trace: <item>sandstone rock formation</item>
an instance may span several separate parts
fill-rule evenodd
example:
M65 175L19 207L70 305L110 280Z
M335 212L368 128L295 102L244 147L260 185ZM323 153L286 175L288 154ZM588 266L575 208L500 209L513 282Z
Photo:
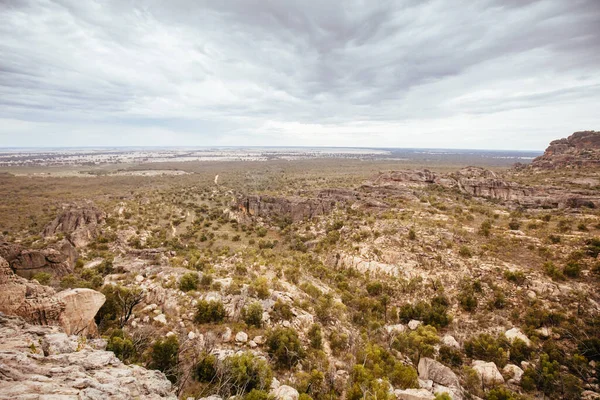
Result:
M569 167L569 168L599 166L600 164L600 132L596 131L579 131L566 138L552 141L543 155L534 159L531 165L533 168L550 169Z
M50 273L56 275L64 275L72 272L72 268L69 264L68 257L57 250L53 249L46 249L42 250L25 250L18 254L10 263L11 268L20 276L29 279L34 275L41 272Z
M84 247L97 236L99 225L103 223L106 215L89 202L84 205L76 206L68 206L49 224L43 229L43 236L53 236L59 233L66 234L70 242L76 247Z
M150 370L137 366L126 366L111 352L97 350L79 341L77 337L65 335L56 327L43 327L30 325L21 319L0 314L0 393L0 399L121 399L176 399L171 384L161 372Z
M309 219L331 212L338 203L347 201L351 199L356 200L356 193L351 191L336 189L329 189L318 192L315 197L299 197L301 196L285 197L261 196L257 195L243 196L237 199L236 203L236 207L242 214L247 216L285 220L292 222Z
M423 357L419 360L418 369L419 378L423 380L430 380L437 384L442 385L460 392L460 384L457 375L448 367L430 358Z
M0 294L0 312L21 317L30 323L42 325L61 325L68 334L79 333L88 334L90 325L94 326L93 318L105 300L104 294L88 289L75 289L67 290L57 293L51 288L15 275L4 258L0 258Z

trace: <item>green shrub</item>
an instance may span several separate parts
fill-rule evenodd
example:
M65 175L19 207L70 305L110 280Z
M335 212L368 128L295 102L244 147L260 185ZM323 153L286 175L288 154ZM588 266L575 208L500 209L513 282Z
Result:
M278 299L275 303L272 310L271 315L271 319L275 322L284 321L288 321L292 319L293 315L291 307L288 303Z
M217 374L217 360L215 356L210 354L203 354L200 361L194 366L194 379L200 382L210 382L214 380Z
M536 389L542 392L546 395L552 398L571 399L579 399L582 390L580 381L574 376L568 373L562 372L558 361L551 360L547 353L541 353L539 362L536 365L525 370L521 383L524 390L531 391Z
M268 400L271 398L268 393L264 390L252 389L249 393L244 396L244 400Z
M469 289L465 289L461 291L458 297L459 303L464 310L470 312L474 311L477 307L478 303L477 299L474 294L473 290Z
M580 264L578 262L574 261L569 261L565 266L563 270L564 275L565 275L571 278L575 278L579 277L582 268Z
M192 272L184 274L180 279L179 282L179 289L184 292L192 291L193 290L197 290L200 280L198 273Z
M455 348L450 346L442 345L439 350L440 361L447 365L454 367L460 367L463 363L462 352Z
M459 252L458 253L461 257L468 258L472 257L473 254L469 248L468 246L463 245L459 248Z
M489 390L485 398L487 400L519 400L524 399L522 396L505 388L501 387L497 387Z
M262 322L263 310L262 306L259 302L255 302L247 306L242 309L241 315L244 321L250 326L254 326L259 328L262 326Z
M508 356L509 342L503 334L496 338L486 333L472 338L465 342L464 347L466 355L471 358L494 362L499 368L503 368L508 363Z
M405 332L397 336L392 343L393 348L410 357L416 365L421 357L432 357L435 351L435 347L439 342L439 337L435 328L435 327L428 325L421 325L416 330L409 332Z
M115 329L108 340L106 350L108 351L112 351L119 359L125 363L129 363L133 361L137 356L135 348L133 343L130 337L126 336L122 329Z
M194 321L199 324L210 323L217 323L223 321L226 316L226 312L222 302L214 300L209 301L203 300L199 300L198 302L195 316Z
M515 220L511 220L508 225L510 230L519 230L520 226L521 225L519 221Z
M348 335L344 333L340 333L334 330L331 333L329 337L329 341L332 352L335 356L340 356L341 352L347 349L349 344L349 339Z
M263 300L268 298L270 294L269 289L269 283L267 278L263 277L258 277L250 284L249 291L250 295L255 296Z
M518 285L523 285L525 282L525 275L523 272L519 271L508 271L508 270L504 272L504 275L505 279Z
M276 328L268 334L266 345L268 353L274 360L277 366L284 368L292 368L298 361L304 357L304 350L298 337L296 331L290 328Z
M546 273L554 280L564 280L565 278L563 272L558 269L552 262L548 261L543 266Z
M421 320L426 325L430 325L439 328L445 327L451 322L452 318L447 313L449 302L447 298L443 295L438 295L432 299L429 304L423 301L418 301L415 305L405 304L400 308L399 317L402 322L407 323L412 319Z
M323 346L322 345L322 335L321 326L318 324L313 324L309 330L307 334L308 337L310 342L310 347L317 350L321 350Z
M230 394L233 395L240 393L248 393L255 389L258 390L268 390L271 384L273 374L267 362L255 356L249 352L240 354L229 357L225 360L223 369L225 375L222 381L230 383Z
M51 281L53 276L49 273L45 272L40 272L35 274L32 277L33 280L37 280L40 284L44 285L48 285Z
M178 361L179 343L177 337L173 335L169 337L159 339L152 345L150 355L150 361L148 367L152 369L156 369L162 371L171 382L176 382L178 375Z

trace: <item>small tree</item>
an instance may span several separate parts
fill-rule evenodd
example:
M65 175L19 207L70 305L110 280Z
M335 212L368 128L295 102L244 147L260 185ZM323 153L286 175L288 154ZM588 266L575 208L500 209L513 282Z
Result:
M179 289L184 292L192 291L193 290L197 290L200 280L198 273L192 272L184 274L180 279L179 284Z
M298 361L304 357L304 352L296 331L290 328L277 328L268 335L266 344L269 355L274 359L277 365L281 367L290 368L295 365Z
M156 369L162 371L171 382L176 382L178 374L178 363L179 343L177 337L173 335L173 336L158 339L152 346L150 354L150 360L148 367L152 369Z
M253 326L260 328L262 325L262 320L263 310L262 306L259 302L255 302L247 306L242 309L242 318L248 325Z

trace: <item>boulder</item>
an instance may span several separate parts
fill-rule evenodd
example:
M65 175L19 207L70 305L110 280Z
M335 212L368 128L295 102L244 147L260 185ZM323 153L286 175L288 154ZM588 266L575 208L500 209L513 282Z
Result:
M0 294L0 312L10 315L18 316L31 323L41 325L61 325L68 334L78 333L85 334L92 334L95 326L94 316L105 301L105 295L90 289L74 289L56 293L52 288L41 285L34 281L29 281L13 273L6 260L0 257Z
M241 331L237 333L235 337L235 341L239 343L246 343L248 340L248 335L244 332Z
M514 328L510 329L505 332L505 336L511 341L516 340L514 339L519 339L526 343L529 347L531 344L531 342L529 338L518 328Z
M520 384L522 376L524 373L523 369L513 364L508 364L503 368L503 372L506 376L510 377L508 381L508 383Z
M299 396L299 392L294 388L287 385L280 385L279 387L269 393L277 400L298 400Z
M65 304L65 308L61 314L59 320L66 333L70 335L75 334L86 334L89 326L98 311L102 306L106 299L105 295L95 290L83 288L79 288L62 291L55 296Z
M447 346L452 347L459 349L460 349L460 345L453 336L449 335L444 335L441 340L442 344L443 344Z
M408 326L411 330L415 330L416 329L421 325L422 325L422 322L417 320L410 320L408 324Z
M430 358L424 357L419 360L418 371L419 378L423 380L431 380L435 383L452 388L459 388L460 386L459 380L456 374L448 367Z
M472 367L477 373L482 380L484 384L489 386L497 384L503 384L504 380L495 363L491 362L487 362L479 360L475 360L472 364Z
M429 391L424 389L409 389L403 390L397 389L394 390L394 394L398 400L432 400L436 397Z
M72 205L66 206L60 214L50 223L45 227L42 234L46 237L50 236L54 236L60 233L66 234L70 242L76 247L83 247L90 243L97 236L99 226L104 222L105 214L94 206L91 202L81 205Z

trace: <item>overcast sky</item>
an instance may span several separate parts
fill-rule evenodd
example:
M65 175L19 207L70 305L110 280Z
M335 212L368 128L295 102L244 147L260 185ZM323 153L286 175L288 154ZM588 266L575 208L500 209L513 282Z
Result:
M0 0L0 147L19 146L174 145L275 145L524 149L544 149L550 140L564 137L577 130L600 129L600 0L443 0L426 1L322 0L204 0Z

